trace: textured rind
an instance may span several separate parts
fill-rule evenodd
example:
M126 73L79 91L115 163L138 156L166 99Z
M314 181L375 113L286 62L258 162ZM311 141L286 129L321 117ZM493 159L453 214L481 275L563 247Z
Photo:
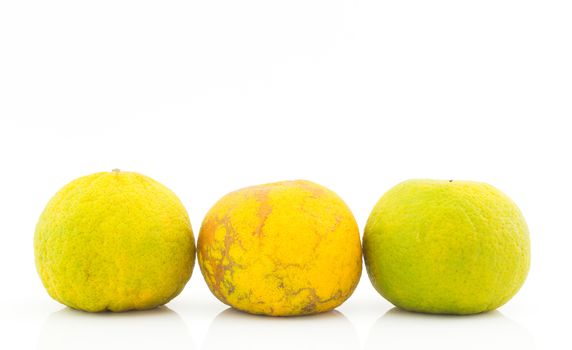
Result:
M370 280L378 292L395 305L404 309L418 312L452 314L473 314L496 309L514 296L525 281L530 266L530 245L528 227L518 207L505 195L494 187L484 183L461 181L409 180L394 187L381 198L374 208L366 225L363 241L365 263Z
M124 311L134 309L149 309L166 303L180 293L191 275L194 266L195 252L194 238L187 212L175 194L154 180L136 173L114 171L98 173L80 178L68 184L51 199L37 223L34 241L36 267L43 283L52 298L70 307L92 312L105 311Z
M357 224L350 210L336 194L322 186L306 181L287 181L246 188L226 195L213 206L203 221L198 241L198 261L205 280L214 295L223 302L233 307L250 313L277 316L312 314L330 310L340 305L351 295L358 283L362 267L360 237Z

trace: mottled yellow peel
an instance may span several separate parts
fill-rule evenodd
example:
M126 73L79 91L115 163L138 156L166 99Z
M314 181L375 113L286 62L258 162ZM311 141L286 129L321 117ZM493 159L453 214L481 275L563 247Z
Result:
M213 206L204 219L199 236L198 249L198 260L205 280L215 296L228 305L250 313L280 316L310 314L328 311L342 304L351 294L357 285L362 269L360 238L357 224L350 210L336 194L326 188L308 181L287 181L246 188L226 195Z

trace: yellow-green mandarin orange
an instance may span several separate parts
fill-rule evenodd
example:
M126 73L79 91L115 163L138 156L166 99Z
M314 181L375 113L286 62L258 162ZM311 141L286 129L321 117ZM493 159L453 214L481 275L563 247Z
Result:
M134 309L149 309L166 303L180 293L191 275L195 257L195 248L193 234L187 212L175 194L164 186L150 178L136 173L115 171L97 173L74 180L63 188L49 201L37 224L34 242L36 266L44 286L52 298L72 308L93 312L108 310L113 311L124 311Z
M527 225L520 211L514 202L493 186L484 183L446 180L410 180L399 184L384 194L374 208L367 222L363 239L364 257L370 280L379 293L396 306L410 311L449 314L473 314L496 309L514 296L525 281L530 265L530 245Z
M344 202L333 192L324 187L308 181L285 181L241 189L226 195L211 208L203 221L198 241L198 261L205 280L213 294L223 302L237 309L251 313L278 316L312 314L331 310L343 303L353 293L361 274L361 250L359 230L351 212Z

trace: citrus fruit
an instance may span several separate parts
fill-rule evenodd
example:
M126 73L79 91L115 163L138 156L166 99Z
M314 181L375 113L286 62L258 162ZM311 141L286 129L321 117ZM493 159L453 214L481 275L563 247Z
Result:
M507 302L522 286L529 270L530 254L529 232L525 221L518 207L505 195L493 186L483 183L464 181L410 180L399 184L384 194L372 211L366 226L363 241L365 263L371 282L380 294L397 306L410 311L451 314L473 314L495 309Z
M49 201L37 224L34 242L36 266L44 286L52 298L72 308L94 312L107 310L122 311L133 309L149 309L166 303L180 293L191 275L194 263L195 253L194 239L187 212L175 194L159 183L143 175L115 170L111 172L102 172L79 178L66 185Z
M361 247L358 227L352 213L343 201L333 192L324 187L308 181L285 181L241 189L226 195L211 208L203 221L198 240L198 261L205 280L213 294L223 302L233 307L250 313L277 316L312 314L331 310L344 302L353 292L361 274Z

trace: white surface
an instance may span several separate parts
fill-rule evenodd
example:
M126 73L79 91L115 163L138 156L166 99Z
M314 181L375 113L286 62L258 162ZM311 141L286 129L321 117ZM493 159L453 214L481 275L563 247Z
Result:
M568 1L476 1L292 0L54 1L2 0L0 4L0 263L0 348L76 349L81 348L157 348L214 349L323 348L404 349L415 348L560 349L572 347L569 333L572 287L570 272L572 173L570 164L572 101L572 4ZM335 312L314 317L287 319L260 318L229 311L208 292L197 267L185 291L165 308L141 313L91 315L65 309L46 294L34 269L32 240L35 223L47 200L64 184L79 176L116 167L149 175L176 191L190 213L196 234L206 210L223 194L244 186L283 179L306 178L328 186L340 194L353 210L361 228L377 199L397 182L414 177L468 179L490 182L518 202L530 226L532 241L532 265L528 280L518 295L497 312L471 317L424 316L391 310L391 305L376 294L365 275L353 296Z

